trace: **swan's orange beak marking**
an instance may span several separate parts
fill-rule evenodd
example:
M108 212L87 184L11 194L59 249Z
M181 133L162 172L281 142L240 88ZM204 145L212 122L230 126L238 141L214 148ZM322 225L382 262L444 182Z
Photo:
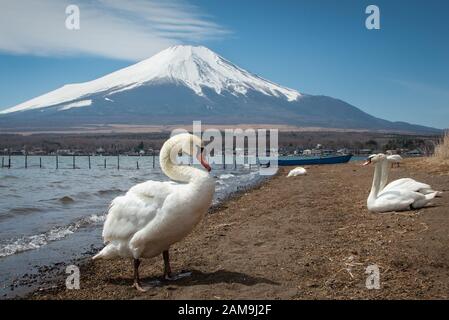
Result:
M205 169L209 172L211 171L211 167L210 166L204 158L203 154L204 148L202 147L200 152L197 157L198 160Z
M366 161L361 165L365 166L370 164L371 162L372 161L368 160Z

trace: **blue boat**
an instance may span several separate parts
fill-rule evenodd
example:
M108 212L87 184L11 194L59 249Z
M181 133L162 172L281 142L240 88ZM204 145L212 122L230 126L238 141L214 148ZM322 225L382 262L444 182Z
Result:
M352 157L351 153L350 155L334 156L315 157L305 158L298 158L292 157L288 158L278 158L278 166L288 166L309 165L313 165L332 164L347 163Z

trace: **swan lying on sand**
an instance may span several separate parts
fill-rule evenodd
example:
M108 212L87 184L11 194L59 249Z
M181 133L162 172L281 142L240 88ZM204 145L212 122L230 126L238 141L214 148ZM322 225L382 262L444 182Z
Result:
M431 191L430 186L423 184L429 188L423 191L430 193L422 193L420 188L415 191L410 187L411 183L400 182L404 179L397 180L383 187L386 183L385 176L388 180L388 175L384 174L388 169L389 163L387 157L383 154L378 154L376 155L371 155L364 164L365 165L373 163L375 164L375 168L373 181L371 191L367 200L368 211L377 212L384 212L410 210L421 208L429 204L432 199L440 193L432 190ZM414 180L410 179L416 183Z
M201 139L191 134L181 134L173 137L164 143L160 153L160 166L165 175L172 179L181 183L172 182L148 181L134 186L123 196L119 196L112 201L103 229L103 239L107 244L93 259L101 258L106 259L120 257L133 259L134 273L134 287L140 291L146 291L141 285L138 270L141 258L151 258L162 253L164 261L164 275L165 279L171 279L171 270L169 262L169 247L187 236L202 218L210 207L215 190L215 181L208 173L211 169L209 165L203 158L203 149ZM197 157L201 164L207 171L186 165L179 165L175 163L176 157L181 150L191 155L195 154L194 149L198 149Z
M301 167L297 167L293 169L288 173L287 177L289 177L303 175L307 174L307 170L305 168Z

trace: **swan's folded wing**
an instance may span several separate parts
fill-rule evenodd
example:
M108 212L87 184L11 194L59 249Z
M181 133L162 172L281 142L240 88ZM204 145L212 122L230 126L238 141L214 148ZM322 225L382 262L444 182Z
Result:
M126 240L153 220L162 206L167 196L174 192L178 184L171 182L147 181L131 188L124 196L120 196L114 199L111 204L107 215L103 230L103 238L105 242L116 240Z
M375 205L377 208L381 208L383 212L389 211L393 211L404 210L408 209L410 205L419 200L425 199L425 196L419 193L411 191L405 191L393 190L391 191L383 192L377 196Z
M410 178L403 178L390 182L381 192L385 192L402 189L403 190L413 191L417 191L423 189L431 189L430 185L423 183L417 181Z
M140 197L149 198L155 198L162 197L165 199L166 196L174 191L180 184L170 181L163 181L165 182L157 181L147 181L136 185L130 188L127 194L134 194Z

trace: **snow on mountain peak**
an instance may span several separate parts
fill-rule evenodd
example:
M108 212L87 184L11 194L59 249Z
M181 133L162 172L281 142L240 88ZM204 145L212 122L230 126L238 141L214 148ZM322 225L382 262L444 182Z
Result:
M187 86L200 96L204 96L202 88L209 88L220 94L226 91L234 95L244 95L250 90L254 90L269 96L273 96L293 101L297 99L302 95L295 90L280 86L240 68L203 46L178 45L166 49L147 59L92 81L75 84L70 84L18 105L0 112L7 113L47 107L75 100L94 93L105 92L106 96L116 92L128 90L144 84L150 84L154 81L166 81L178 83Z

